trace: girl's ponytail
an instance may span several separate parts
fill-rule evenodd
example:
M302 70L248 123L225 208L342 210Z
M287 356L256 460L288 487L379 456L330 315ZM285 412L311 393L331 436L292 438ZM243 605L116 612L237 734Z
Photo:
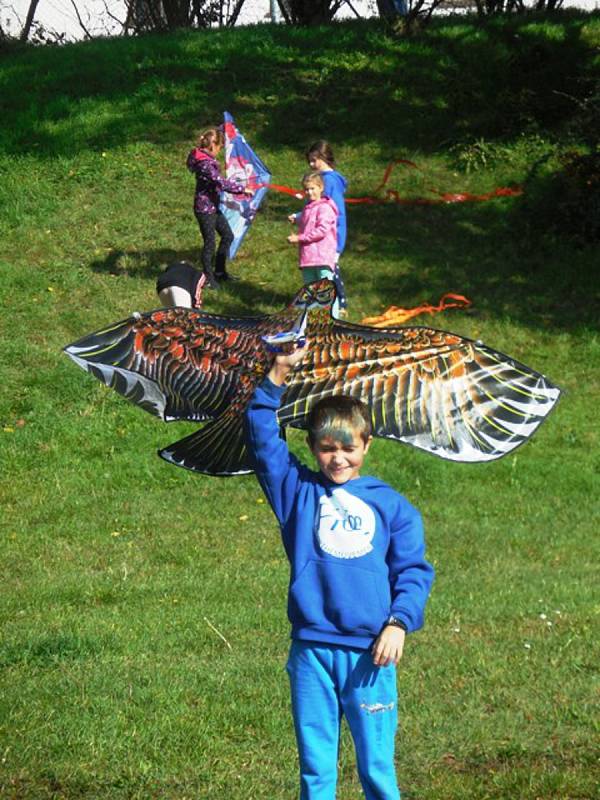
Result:
M218 127L211 127L201 132L198 137L198 147L202 149L210 149L215 144L220 147L222 147L224 143L224 135L222 129Z

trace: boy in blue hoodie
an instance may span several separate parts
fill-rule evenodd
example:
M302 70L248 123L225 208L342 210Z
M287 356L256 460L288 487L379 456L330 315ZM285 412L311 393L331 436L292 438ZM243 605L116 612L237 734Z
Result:
M280 524L283 543L291 568L288 603L292 640L287 667L290 680L293 714L299 753L301 781L300 800L335 800L340 723L345 715L355 744L359 776L367 800L400 800L394 767L394 741L397 724L396 664L402 656L405 634L421 628L434 570L424 557L425 548L421 518L416 509L391 487L376 478L359 475L372 438L369 412L361 402L346 396L330 397L319 402L310 412L308 442L320 472L311 471L291 454L280 435L277 414L289 373L306 352L302 349L277 356L266 379L256 390L246 412L246 440L262 488Z

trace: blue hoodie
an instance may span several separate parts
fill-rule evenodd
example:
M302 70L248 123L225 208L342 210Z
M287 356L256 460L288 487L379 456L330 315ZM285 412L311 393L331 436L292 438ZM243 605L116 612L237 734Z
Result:
M340 173L335 170L327 170L320 173L324 183L324 194L332 200L335 204L339 214L337 222L337 251L339 255L345 250L347 228L346 225L346 213L344 196L347 186L347 181Z
M433 579L433 567L424 559L425 545L420 514L407 500L385 483L373 477L359 477L340 485L300 463L280 437L276 413L286 388L274 385L267 377L256 390L246 412L246 442L254 461L258 480L280 524L283 543L291 568L288 602L288 616L292 626L291 637L295 639L369 649L391 614L403 621L410 632L422 627L425 607Z

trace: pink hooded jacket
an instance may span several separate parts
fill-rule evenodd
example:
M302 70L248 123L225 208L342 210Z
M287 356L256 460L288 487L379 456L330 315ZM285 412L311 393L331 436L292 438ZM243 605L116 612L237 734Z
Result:
M333 270L337 260L337 223L338 211L334 202L325 196L318 200L308 203L298 217L299 257L300 268L311 267L329 267Z

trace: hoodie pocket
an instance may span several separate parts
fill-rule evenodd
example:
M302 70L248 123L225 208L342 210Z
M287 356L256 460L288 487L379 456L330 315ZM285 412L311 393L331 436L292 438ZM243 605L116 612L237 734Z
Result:
M293 625L298 626L306 625L326 630L334 629L343 633L364 632L377 634L388 616L390 607L390 592L387 576L369 571L357 566L337 562L309 560L289 589L288 614Z

